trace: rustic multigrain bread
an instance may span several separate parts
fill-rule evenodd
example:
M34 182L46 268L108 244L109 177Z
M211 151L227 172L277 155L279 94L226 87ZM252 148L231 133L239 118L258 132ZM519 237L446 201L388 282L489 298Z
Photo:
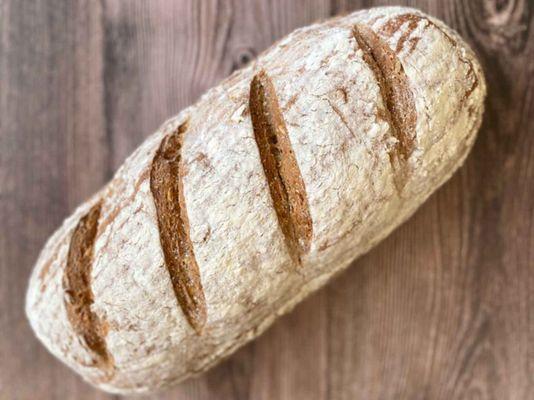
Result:
M456 34L440 22L413 9L395 7L366 10L295 31L262 54L253 64L239 71L205 94L198 102L164 124L128 158L110 183L75 211L49 240L38 260L28 288L26 310L35 333L51 352L99 388L117 393L142 392L172 384L204 370L262 332L277 318L386 236L413 213L420 204L461 165L472 144L481 121L485 88L483 73L471 50Z

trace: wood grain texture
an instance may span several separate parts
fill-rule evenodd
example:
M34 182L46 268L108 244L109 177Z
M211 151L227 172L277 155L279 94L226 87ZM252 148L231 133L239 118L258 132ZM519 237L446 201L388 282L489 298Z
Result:
M483 127L466 165L402 227L340 277L275 324L266 334L205 375L152 398L161 399L530 399L534 390L534 137L534 81L534 50L533 3L527 0L429 1L402 1L440 18L460 32L479 54L487 77L489 93ZM158 125L276 40L295 28L327 16L391 2L330 0L220 1L117 1L1 0L0 13L0 399L113 399L91 388L47 353L32 335L23 313L24 294L30 270L44 241L77 204L99 188L126 157Z

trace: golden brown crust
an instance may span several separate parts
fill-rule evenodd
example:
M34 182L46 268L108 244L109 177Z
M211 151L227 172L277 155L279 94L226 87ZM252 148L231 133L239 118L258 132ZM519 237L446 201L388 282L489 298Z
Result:
M380 32L381 33L388 36L391 36L400 29L400 27L406 23L408 23L407 29L403 32L396 45L395 52L398 53L403 50L405 44L408 39L412 33L417 27L421 19L421 17L415 14L403 14L398 16L387 21L382 28ZM411 51L416 45L412 41Z
M164 138L153 160L150 175L150 186L156 207L160 239L166 266L168 270L176 298L189 323L197 333L201 334L207 318L207 308L199 271L190 237L188 217L185 202L182 177L183 173L183 167L181 161L181 150L184 134L187 129L187 124L183 123L172 133Z
M391 19L380 29L380 33L390 37L396 33L405 23L408 23L408 29L404 31L399 40L396 47L396 52L399 53L403 48L405 42L406 42L421 21L426 23L424 29L430 26L438 30L451 45L454 49L458 50L458 43L447 31L430 19L424 16L411 13L405 13ZM459 59L468 66L468 75L471 81L471 86L467 87L464 96L464 101L469 97L479 84L472 62L469 59L462 56L461 52L458 52ZM418 36L409 39L411 45L410 52L414 49L420 37Z
M414 26L414 19L402 24L391 37L382 32L383 25L403 14L418 12L404 8L382 8L353 14L330 23L300 29L260 56L256 63L239 72L166 123L127 159L110 183L75 212L50 239L39 258L27 292L26 311L36 335L52 353L91 382L108 391L121 394L150 392L183 380L205 370L263 332L275 320L366 252L414 213L418 206L460 166L473 142L482 113L486 85L479 65L467 45L443 24L426 16L457 43L453 48L447 38L423 20L398 43ZM98 201L102 203L94 245L90 287L95 298L89 309L110 326L104 342L115 363L111 380L94 361L95 355L67 319L62 284L71 238L79 222ZM401 61L417 110L416 137L401 143L392 130L392 113L386 101L388 93L380 56L396 65L379 46L358 45L352 31L355 23L368 25ZM292 161L304 184L309 227L312 240L299 268L290 256L298 260L299 252L289 250L288 244L300 245L294 223L284 230L296 206L284 191L286 219L281 218L271 192L273 180L293 188L282 163L276 157L280 131L294 152ZM204 323L195 313L206 310L204 303L188 303L175 294L189 296L188 290L203 294L210 318ZM394 180L406 168L410 175L399 197ZM183 264L187 250L194 251L201 275L196 264ZM260 73L250 88L258 65L270 74L272 82ZM265 145L258 150L257 134L263 129ZM192 324L199 320L204 334L196 335ZM263 168L261 157L272 159L272 169ZM185 137L185 127L177 128L187 118L190 123ZM157 153L162 165L152 171ZM170 245L162 251L165 230ZM277 141L272 149L269 132ZM161 199L152 192L159 187ZM169 281L172 272L179 281Z
M72 235L69 248L66 268L63 277L63 287L66 293L65 304L67 315L73 329L83 340L89 349L94 353L96 366L108 372L108 376L112 374L113 366L113 359L107 349L105 338L108 329L107 324L98 317L91 309L94 299L91 287L91 274L93 259L94 243L98 226L98 221L102 204L99 202L91 208L89 212L81 218Z
M377 34L364 24L356 24L353 30L353 34L359 46L363 52L363 58L374 73L380 88L380 92L387 109L382 113L390 125L393 134L398 141L390 152L390 159L395 175L395 184L400 194L408 178L408 169L407 160L413 151L417 116L413 94L410 88L408 79L398 58L388 45L379 38Z
M292 258L300 264L302 256L309 251L312 234L312 222L305 187L288 135L287 130L280 108L273 83L265 71L261 71L252 78L250 89L250 95L249 106L255 137L263 167L269 186L271 196L281 229L283 233Z

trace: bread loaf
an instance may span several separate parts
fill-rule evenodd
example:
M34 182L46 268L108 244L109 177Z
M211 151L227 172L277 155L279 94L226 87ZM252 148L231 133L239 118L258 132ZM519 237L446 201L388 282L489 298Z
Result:
M231 75L197 102L166 122L125 161L111 181L71 215L47 242L35 266L27 292L26 313L37 336L52 353L94 385L115 393L147 392L200 373L261 333L276 319L389 234L462 164L480 126L486 89L482 71L470 48L446 25L413 9L393 7L365 10L297 30L260 55L250 66Z

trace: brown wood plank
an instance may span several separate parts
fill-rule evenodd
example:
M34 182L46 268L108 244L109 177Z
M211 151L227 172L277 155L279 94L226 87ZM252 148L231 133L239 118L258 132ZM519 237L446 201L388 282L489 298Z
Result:
M69 212L105 182L108 153L105 137L103 106L101 9L97 4L58 1L36 2L2 1L1 6L0 91L0 219L1 223L0 244L0 399L68 398L87 399L104 399L110 396L89 390L85 384L54 359L34 338L24 314L24 297L29 273L43 243Z
M149 399L225 399L528 399L534 391L534 232L534 82L534 37L530 2L444 1L405 1L445 20L473 45L482 61L490 88L484 124L468 163L400 229L328 286L281 319L266 334L202 376ZM31 267L44 241L77 204L101 186L134 148L164 121L273 42L295 28L324 17L390 1L311 0L239 1L123 1L79 2L3 0L0 9L0 399L113 399L88 386L46 352L32 335L23 313L24 292Z

